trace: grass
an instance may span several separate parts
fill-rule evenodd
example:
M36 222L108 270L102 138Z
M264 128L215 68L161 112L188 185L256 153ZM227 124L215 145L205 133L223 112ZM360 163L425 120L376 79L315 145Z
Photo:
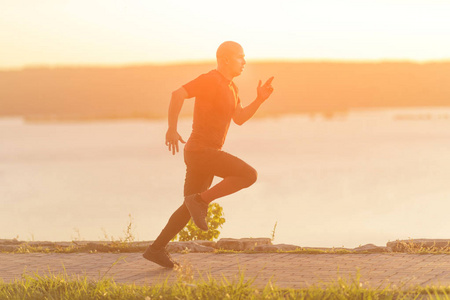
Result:
M95 281L90 280L86 277L71 278L66 275L24 275L22 279L11 283L0 283L0 299L139 299L143 300L158 299L424 299L450 299L450 287L418 287L407 289L402 289L397 287L371 288L361 283L358 276L349 280L339 279L332 283L312 286L301 289L292 289L280 288L269 281L265 287L257 287L253 284L254 279L246 280L242 274L235 280L230 282L226 278L216 279L209 276L204 279L194 280L190 270L181 270L177 280L171 284L167 280L159 284L149 286L130 284L120 284L109 278L105 278Z
M64 247L56 245L54 247L42 246L37 246L25 243L21 245L10 253L22 254L35 253L68 253L66 254L75 253L82 253L80 252L89 253L95 253L102 252L115 253L126 252L139 252L134 249L125 245L104 243L100 244L90 244L80 245L76 242L71 242L70 246Z
M72 242L70 246L64 247L55 245L54 247L40 246L36 246L28 244L23 244L13 251L5 251L3 252L20 254L35 253L83 253L124 253L143 252L149 246L136 246L130 243L129 244L125 243L112 241L113 242L97 243L79 244L76 242Z
M423 244L418 244L411 242L413 241L410 241L406 242L400 242L398 246L397 246L402 252L416 254L450 254L450 241L446 246L442 247L438 247L437 248L435 244L428 246L427 246Z
M273 253L282 253L305 254L360 254L364 254L364 252L358 252L345 249L328 249L326 250L310 248L300 248L300 247L295 250L287 250L285 251L281 250L265 252L259 251L248 250L240 251L220 249L216 249L214 253L219 254L238 254L242 253L246 254L250 254Z
M275 239L275 234L277 225L277 221L276 221L273 228L271 235L271 241L273 242Z

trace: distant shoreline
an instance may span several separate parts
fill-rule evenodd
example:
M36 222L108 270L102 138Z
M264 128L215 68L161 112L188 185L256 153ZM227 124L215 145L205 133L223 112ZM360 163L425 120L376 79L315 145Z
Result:
M450 62L418 63L406 62L256 62L248 63L243 74L235 79L243 105L250 103L256 96L257 81L274 76L273 86L275 90L270 100L260 107L257 116L269 116L295 113L300 114L322 114L331 118L338 112L346 112L353 109L392 108L443 106L450 107L450 87L444 80L450 76ZM30 68L14 71L0 71L0 102L0 116L24 116L28 119L84 120L101 119L157 119L166 117L172 91L215 67L213 63L194 64L183 65L140 65L125 67L74 67ZM186 115L192 112L194 100L190 99L185 102L181 114Z
M431 106L427 107L392 107L358 108L343 110L315 111L310 111L287 113L264 113L255 115L255 119L264 119L290 117L295 116L308 117L312 119L320 117L326 120L341 119L352 113L363 112L377 112L381 111L392 112L392 118L397 121L438 120L450 120L450 106ZM167 116L163 115L149 115L144 114L140 115L135 114L133 115L109 115L99 116L79 115L75 116L65 115L36 115L22 116L18 115L14 116L0 116L0 120L19 120L25 123L73 123L96 122L121 121L159 121L166 120ZM179 118L192 119L192 114L182 114ZM443 112L438 110L449 110Z

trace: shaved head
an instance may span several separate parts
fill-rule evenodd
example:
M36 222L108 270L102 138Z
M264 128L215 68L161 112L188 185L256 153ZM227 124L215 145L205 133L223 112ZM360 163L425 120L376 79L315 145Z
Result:
M235 77L240 75L244 69L244 65L246 64L244 51L241 45L235 42L231 41L226 41L221 44L218 48L216 53L217 61L217 70L223 75L230 80Z
M224 42L219 46L217 50L216 55L217 60L221 59L222 58L228 58L242 51L243 49L241 45L235 42L231 41L228 41Z

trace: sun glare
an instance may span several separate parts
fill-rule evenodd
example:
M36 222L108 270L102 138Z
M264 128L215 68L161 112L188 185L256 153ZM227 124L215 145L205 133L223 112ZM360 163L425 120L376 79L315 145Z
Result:
M207 1L106 1L43 1L39 6L31 7L26 0L21 0L4 6L2 10L0 44L4 45L0 59L0 68L36 64L103 64L160 63L179 61L213 60L216 47L224 40L235 40L244 45L248 58L257 59L371 60L388 59L413 60L440 60L450 58L450 24L448 20L450 4L442 1L373 1L369 3L360 1L324 1L313 2L283 1L275 4L271 1L260 1L257 5L249 1L229 1L225 2Z

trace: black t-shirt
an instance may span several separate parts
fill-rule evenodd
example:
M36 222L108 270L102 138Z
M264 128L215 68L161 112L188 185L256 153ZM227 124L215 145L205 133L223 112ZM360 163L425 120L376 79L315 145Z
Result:
M238 96L238 90L235 84L231 81L225 78L218 70L213 70L209 72L201 75L183 86L188 94L188 98L195 97L194 115L191 135L186 145L185 149L189 151L197 151L205 149L221 149L225 141L229 126L237 105L240 105L240 100Z

